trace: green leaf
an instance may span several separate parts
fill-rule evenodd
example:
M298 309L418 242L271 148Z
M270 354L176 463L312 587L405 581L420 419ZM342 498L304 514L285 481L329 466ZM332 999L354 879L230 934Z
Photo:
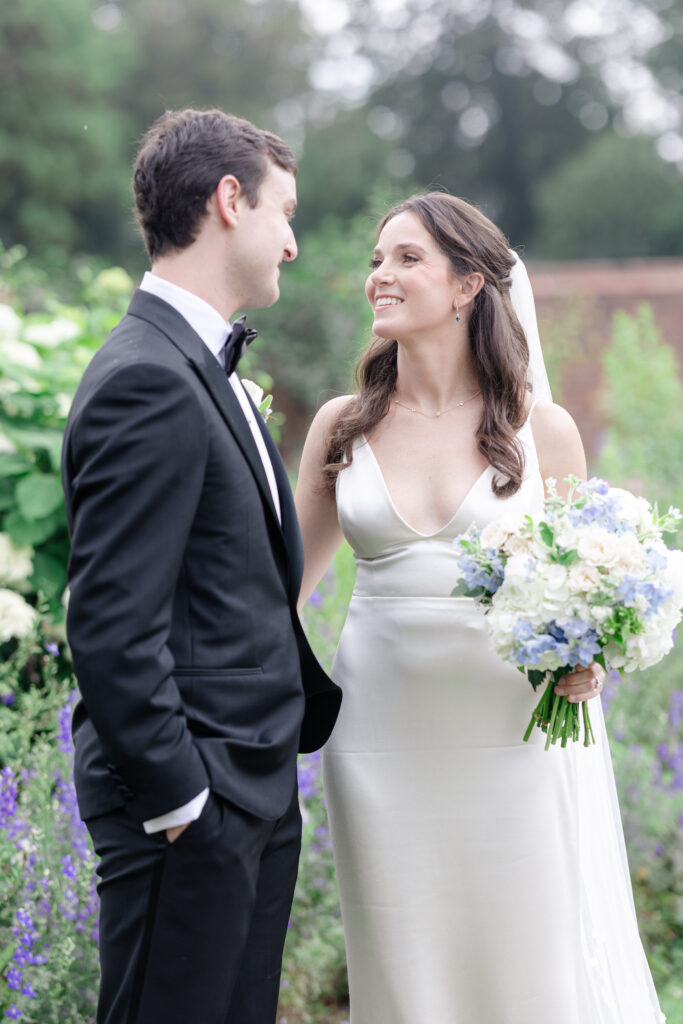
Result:
M34 570L31 582L35 590L43 593L48 598L61 595L66 587L66 569L64 564L57 559L38 550L34 556Z
M41 544L54 534L63 525L63 515L61 511L39 520L26 520L17 509L6 515L3 524L3 529L8 532L13 542L17 547L34 546Z
M477 592L470 589L464 580L461 580L451 592L451 596L455 596L466 597L473 596L477 593L483 592L483 588L477 588Z
M11 441L20 448L28 451L43 450L48 453L53 469L58 470L60 466L63 435L61 431L50 429L17 428L12 425L6 424L3 428L4 432Z
M43 473L34 473L20 480L16 487L15 493L19 510L25 519L30 520L42 519L63 505L63 494L60 479L55 475Z
M32 464L24 455L6 454L4 453L0 455L0 477L6 477L20 475L28 472L32 469Z
M535 692L544 681L546 677L546 672L541 670L529 669L526 674Z
M556 558L557 562L563 566L568 567L575 563L579 558L578 552L572 549L563 553Z
M548 524L542 521L539 525L539 529L542 539L547 546L552 548L554 544L554 534Z

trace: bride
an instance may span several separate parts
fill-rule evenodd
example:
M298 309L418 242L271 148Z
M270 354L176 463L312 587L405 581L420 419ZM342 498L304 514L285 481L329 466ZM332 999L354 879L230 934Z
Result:
M345 536L355 551L358 576L332 673L345 692L340 718L324 754L324 780L347 945L352 1024L653 1024L663 1020L638 934L614 782L599 698L603 672L595 663L566 676L557 690L575 701L590 700L597 745L545 750L539 729L527 745L521 739L536 698L526 678L491 651L481 611L471 599L449 597L458 575L454 538L474 522L480 527L505 514L539 511L547 478L585 477L585 458L577 428L568 414L550 401L528 278L498 229L474 207L445 193L411 197L391 210L381 223L365 291L374 313L374 339L357 367L358 394L334 399L318 411L304 448L296 498L307 559L301 598L306 601Z

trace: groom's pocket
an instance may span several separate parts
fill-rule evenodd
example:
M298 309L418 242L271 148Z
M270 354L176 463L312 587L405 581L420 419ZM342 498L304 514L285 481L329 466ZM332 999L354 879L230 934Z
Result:
M254 708L262 701L266 704L270 689L263 686L266 677L261 666L221 669L207 669L185 668L175 669L173 674L184 704L184 709L193 733L200 736L218 737L223 736L230 737L238 735L241 723L251 723L254 717Z
M209 842L221 832L223 825L224 808L222 799L210 791L201 813L199 817L188 824L183 831L173 842L169 841L164 831L164 837L167 844L172 847Z

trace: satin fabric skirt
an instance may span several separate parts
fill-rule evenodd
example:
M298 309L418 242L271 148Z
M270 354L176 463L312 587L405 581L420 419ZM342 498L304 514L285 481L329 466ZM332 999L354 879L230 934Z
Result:
M346 937L351 999L351 1024L660 1024L661 1016L637 930L611 764L599 699L589 702L597 746L542 749L546 737L537 729L527 744L521 740L538 697L522 674L500 660L490 647L482 612L467 598L366 596L354 594L331 674L345 691L339 722L324 752L324 780Z

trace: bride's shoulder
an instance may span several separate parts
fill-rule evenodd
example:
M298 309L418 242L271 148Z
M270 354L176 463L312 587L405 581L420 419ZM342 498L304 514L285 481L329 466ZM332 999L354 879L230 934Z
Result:
M533 400L530 396L528 403L527 410L530 414L530 421L534 436L547 433L555 439L568 438L579 431L571 415L561 406L551 401L544 399Z
M355 396L351 395L342 395L329 400L322 405L315 415L308 431L305 448L309 450L323 451L325 447L336 422L345 409Z
M540 399L534 403L530 418L531 427L538 458L544 477L551 476L562 479L571 473L578 476L585 476L585 456L583 446L578 428L572 416L562 407L550 401Z
M351 402L355 397L355 395L342 395L329 400L322 405L316 414L311 424L310 432L324 434L328 434L336 422Z

